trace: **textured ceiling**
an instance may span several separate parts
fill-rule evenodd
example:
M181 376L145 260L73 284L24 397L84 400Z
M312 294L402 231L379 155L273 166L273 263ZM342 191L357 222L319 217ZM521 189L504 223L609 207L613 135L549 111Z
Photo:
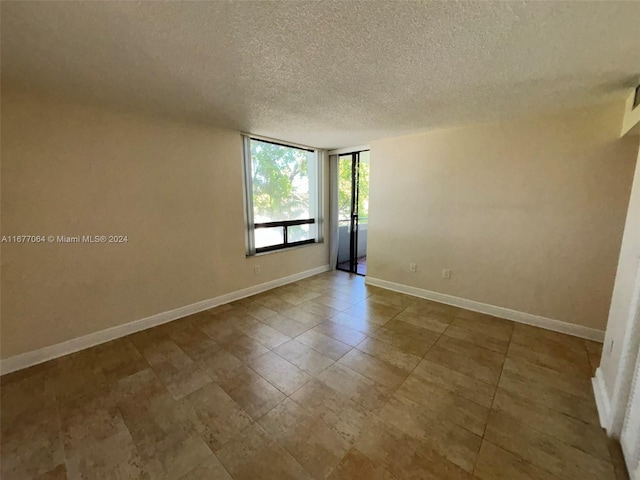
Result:
M320 147L336 147L366 143L375 139L417 131L480 122L622 98L640 72L640 2L393 2L389 1L345 2L17 2L1 1L2 81L20 88L42 90L97 104L109 104L118 109L137 110L259 134Z

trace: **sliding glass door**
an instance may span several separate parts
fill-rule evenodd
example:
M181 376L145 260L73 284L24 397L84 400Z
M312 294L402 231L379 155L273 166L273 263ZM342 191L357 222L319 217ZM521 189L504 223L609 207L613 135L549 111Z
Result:
M338 239L339 243L337 265L338 269L366 276L366 257L369 202L369 177L370 155L369 150L340 155L338 159L338 218L339 228Z

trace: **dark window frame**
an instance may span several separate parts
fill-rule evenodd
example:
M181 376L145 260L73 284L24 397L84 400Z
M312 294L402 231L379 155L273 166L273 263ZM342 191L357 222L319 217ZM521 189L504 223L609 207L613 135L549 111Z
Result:
M322 224L323 180L323 170L321 150L310 147L306 147L277 140L269 139L243 132L244 158L244 167L243 171L245 200L245 214L248 230L246 240L247 257L255 256L260 254L281 251L300 246L324 243L320 228ZM253 173L251 162L251 141L256 141L304 151L316 154L314 174L316 184L314 188L317 197L314 201L315 205L315 218L309 218L256 223L252 222L253 218L252 177ZM276 228L280 226L283 230L283 243L261 247L255 247L255 231L264 228ZM314 237L305 240L290 242L288 228L300 225L316 225L316 231Z
M308 219L283 221L277 221L261 223L254 223L254 229L266 228L283 227L283 235L284 243L256 248L256 253L261 253L303 245L317 243L315 238L293 242L288 242L288 227L301 225L312 224L316 223L315 219L312 218Z

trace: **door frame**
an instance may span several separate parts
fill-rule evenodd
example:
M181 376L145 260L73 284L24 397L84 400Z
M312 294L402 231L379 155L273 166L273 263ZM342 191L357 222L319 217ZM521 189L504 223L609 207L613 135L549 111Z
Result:
M332 197L334 205L331 212L336 224L332 227L336 244L330 250L332 268L363 276L365 275L358 273L358 236L360 228L358 207L360 191L359 185L360 175L360 154L363 152L371 152L367 144L362 146L345 149L334 150L329 152L330 158L334 158L334 164L331 165L332 171ZM351 205L349 219L349 269L345 270L338 268L339 238L340 220L338 208L338 197L340 162L341 161L351 161ZM344 157L350 157L350 159Z

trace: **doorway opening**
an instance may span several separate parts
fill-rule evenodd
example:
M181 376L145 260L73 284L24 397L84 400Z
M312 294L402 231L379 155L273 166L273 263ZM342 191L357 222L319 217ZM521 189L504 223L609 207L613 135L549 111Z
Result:
M369 197L370 151L366 150L339 155L338 160L338 247L337 269L360 275L366 275L366 260L368 225Z

